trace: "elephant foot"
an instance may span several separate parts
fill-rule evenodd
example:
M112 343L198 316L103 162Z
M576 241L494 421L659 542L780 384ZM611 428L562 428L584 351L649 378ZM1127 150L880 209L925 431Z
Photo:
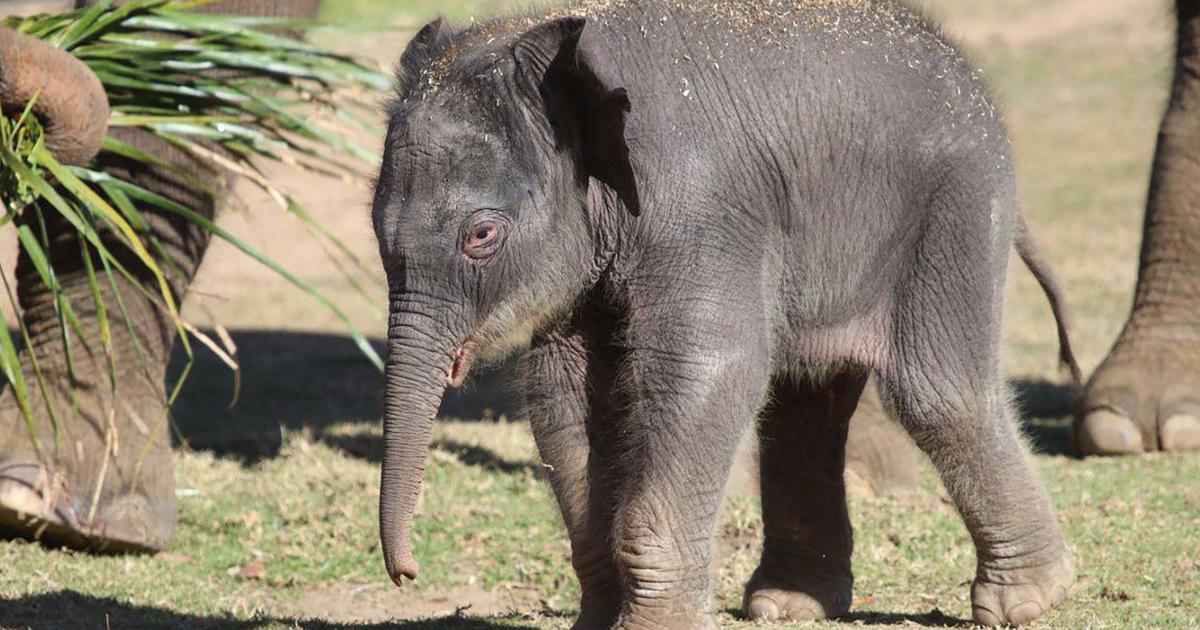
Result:
M698 611L682 612L667 615L657 614L652 617L646 617L634 614L624 614L615 624L611 626L611 630L717 630L718 626L714 615Z
M872 381L863 392L858 406L849 424L846 446L846 475L848 488L865 490L869 494L877 496L899 496L910 495L919 491L920 475L918 451L908 434L884 412L875 385Z
M46 467L33 463L11 463L0 466L0 536L25 538L49 545L98 552L114 553L160 551L170 547L176 520L174 496L155 499L137 490L120 495L108 494L101 497L94 511L90 506L92 488L81 493L73 493L68 482L60 476L47 472Z
M1121 340L1090 381L1082 411L1075 423L1076 442L1082 455L1109 455L1132 454L1150 451L1200 451L1200 340L1174 339L1166 340L1138 334L1127 329Z
M105 413L111 407L109 401L78 394L79 412L74 414L62 405L56 426L47 414L35 415L34 422L40 445L35 446L9 391L0 392L0 537L21 537L50 545L97 552L156 551L166 549L171 542L177 517L172 453L166 435L165 422L147 424L148 419L162 418L165 411L152 397L138 395L131 377L118 412ZM51 400L67 400L64 393ZM56 394L63 389L53 388L48 391Z
M581 613L572 626L570 630L607 630L614 625L613 619L609 617L586 613Z
M1063 600L1074 581L1073 563L1070 554L1064 551L1061 557L1050 564L1017 569L991 570L981 566L972 587L972 608L974 621L980 625L991 626L1024 624L1040 617Z
M839 616L848 612L851 603L853 579L848 567L830 567L828 562L814 562L809 566L801 567L791 566L786 574L768 569L765 564L757 569L747 585L743 600L743 613L747 618L758 621L810 621Z
M620 607L619 597L605 598L599 602L582 602L580 614L570 630L607 630L612 627L619 617Z

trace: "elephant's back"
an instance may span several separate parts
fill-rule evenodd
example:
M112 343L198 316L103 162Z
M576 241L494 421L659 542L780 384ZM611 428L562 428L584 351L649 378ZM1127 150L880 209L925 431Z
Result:
M1005 134L985 85L968 59L923 16L899 3L864 0L782 0L767 4L754 0L584 0L580 6L592 8L587 27L600 29L632 104L629 136L648 162L694 168L698 165L723 170L731 159L750 164L753 174L783 169L811 181L832 181L849 174L838 169L863 164L889 170L888 179L897 177L894 167L917 170L965 147L1005 150ZM714 179L721 186L762 191L757 180L726 182ZM797 195L804 189L791 186L787 194Z

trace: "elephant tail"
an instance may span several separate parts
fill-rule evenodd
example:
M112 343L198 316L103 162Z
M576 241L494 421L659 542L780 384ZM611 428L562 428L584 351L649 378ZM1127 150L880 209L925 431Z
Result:
M1083 377L1071 345L1069 333L1070 325L1070 317L1059 280L1045 259L1033 238L1022 212L1018 216L1018 222L1015 246L1018 255L1040 285L1047 298L1057 326L1060 362L1070 370L1072 379L1077 388L1083 388Z

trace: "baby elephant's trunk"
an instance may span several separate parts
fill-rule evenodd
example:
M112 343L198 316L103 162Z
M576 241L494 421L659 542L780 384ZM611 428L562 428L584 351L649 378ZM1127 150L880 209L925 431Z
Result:
M380 533L387 571L398 586L402 578L415 579L419 570L412 551L411 531L431 440L433 423L445 389L452 351L441 347L430 347L432 337L421 326L428 328L429 319L394 316L389 335L389 347L386 377L384 432L385 451L383 460L380 495Z

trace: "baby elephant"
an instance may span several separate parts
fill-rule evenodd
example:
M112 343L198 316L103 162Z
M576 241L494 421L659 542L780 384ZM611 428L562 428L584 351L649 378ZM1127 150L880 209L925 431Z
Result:
M847 425L869 372L875 372L895 414L935 464L973 539L979 560L972 591L974 620L990 625L1031 621L1062 599L1073 578L1072 562L1046 493L1033 473L1012 422L998 361L1005 262L1014 243L1057 302L1054 283L1031 249L1017 205L1012 159L1005 130L972 67L928 23L897 4L859 0L673 0L587 0L544 17L505 19L453 32L439 20L422 28L403 54L372 215L390 288L384 456L380 505L382 548L393 581L418 574L410 539L434 417L446 385L460 385L476 356L495 356L532 338L525 365L532 428L567 526L582 594L577 628L714 628L709 565L716 516L738 442L760 416L765 552L745 591L744 611L752 619L810 619L843 614L851 604L851 534L842 482Z

